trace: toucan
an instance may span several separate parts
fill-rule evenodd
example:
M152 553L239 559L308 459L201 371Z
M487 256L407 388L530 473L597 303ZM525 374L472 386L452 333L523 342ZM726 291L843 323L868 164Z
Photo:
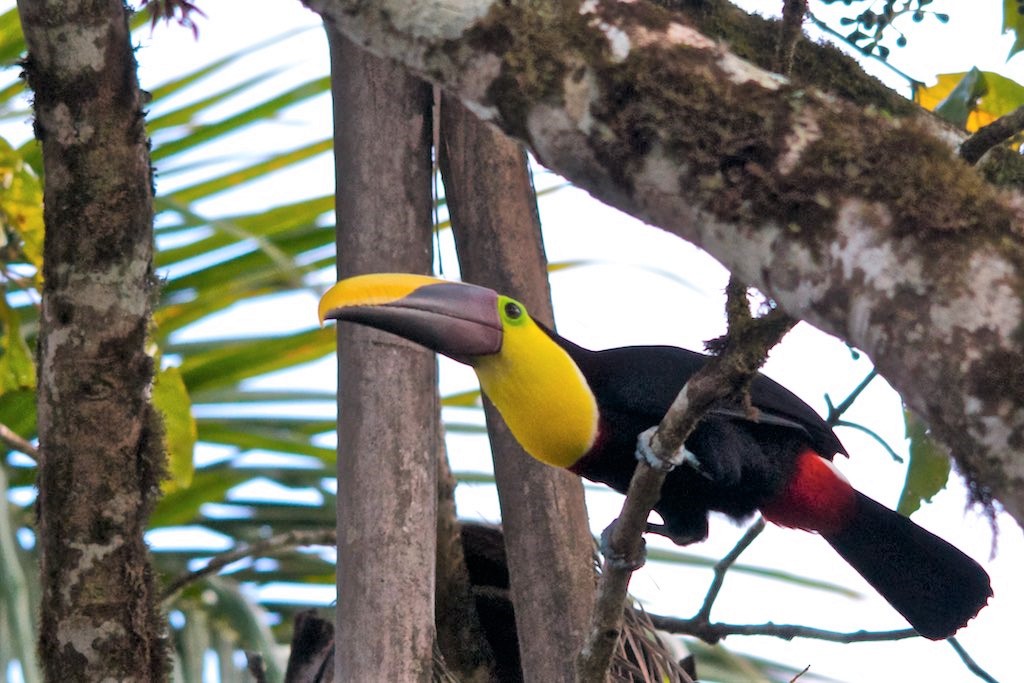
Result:
M592 351L571 342L531 318L521 302L485 287L412 274L370 274L343 279L326 292L319 303L319 320L350 321L392 333L473 367L481 386L525 451L539 460L625 493L634 471L637 436L659 423L685 382L708 361L707 355L671 346L635 346ZM648 527L682 545L706 539L710 511L743 521L758 512L773 523L818 533L924 637L935 640L951 636L979 612L992 594L989 577L980 565L947 542L854 489L831 462L835 455L848 453L826 422L806 403L767 376L757 375L749 386L749 403L727 403L708 412L685 442L684 464L669 472L655 509L664 523Z

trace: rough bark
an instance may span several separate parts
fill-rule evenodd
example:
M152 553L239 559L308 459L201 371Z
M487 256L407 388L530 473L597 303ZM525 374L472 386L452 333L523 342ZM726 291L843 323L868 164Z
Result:
M1021 344L1024 247L1021 196L995 190L954 154L962 138L927 117L863 107L793 83L750 65L672 14L646 4L592 0L537 7L532 3L378 2L371 7L353 0L306 0L308 4L360 44L393 57L457 94L470 109L526 142L542 162L609 203L705 248L744 281L755 285L790 312L868 352L879 369L950 448L981 499L994 495L1019 522L1024 521L1024 351Z
M34 93L35 129L42 146L45 175L44 283L38 347L38 426L39 432L38 525L42 583L40 654L46 680L165 680L168 664L163 623L143 535L164 466L161 424L149 400L154 365L144 349L154 293L151 174L143 114L125 8L119 0L91 1L22 0L18 5L28 49L26 72Z
M434 638L434 603L436 480L440 408L434 391L424 390L436 386L436 364L433 354L397 337L365 327L341 324L338 333L338 589L336 670L345 680L429 681L431 676ZM338 278L369 272L390 271L425 273L431 269L431 222L430 88L395 64L372 57L329 29L335 126Z
M495 680L495 657L486 637L478 612L462 540L462 525L457 516L455 497L456 482L449 465L445 448L439 443L436 460L438 471L437 540L435 608L438 647L449 672L462 683L474 683Z
M528 456L516 442L493 405L487 402L485 407L507 548L512 592L525 679L532 681L573 680L573 663L586 633L593 604L593 549L580 480L569 472L548 467ZM496 129L476 119L454 98L442 99L440 160L463 279L492 288L521 300L536 320L554 325L539 220L523 148Z

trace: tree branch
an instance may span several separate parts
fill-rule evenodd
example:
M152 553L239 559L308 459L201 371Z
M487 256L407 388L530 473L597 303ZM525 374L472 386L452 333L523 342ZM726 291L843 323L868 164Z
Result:
M752 636L757 635L777 637L786 640L797 638L808 638L832 642L847 643L889 641L921 636L911 628L886 631L868 631L840 632L793 624L777 624L770 622L759 624L744 624L710 623L697 619L681 619L656 615L649 615L655 627L670 633L693 636L713 645L729 635L741 635Z
M775 62L775 69L778 73L789 76L792 70L796 46L803 37L802 24L807 11L807 0L784 0L780 25L780 31Z
M765 519L759 515L756 521L747 530L731 551L715 565L713 579L701 607L695 616L694 620L709 621L711 610L724 582L725 577L729 569L733 566L740 556L765 529Z
M188 585L218 572L225 567L244 558L280 554L303 546L319 545L336 547L336 534L334 529L313 531L297 530L277 535L262 541L247 545L213 556L202 568L182 574L168 583L161 595L161 601L167 602Z
M976 164L986 152L1024 130L1024 107L1020 107L1012 112L1001 117L981 128L961 144L959 151L960 156L970 164Z
M545 165L612 205L699 245L790 313L864 350L904 399L952 449L978 498L997 497L1020 522L1024 515L1024 352L1014 336L1024 323L1024 222L1021 197L994 189L954 154L964 137L929 116L866 108L790 83L745 62L674 15L652 7L601 0L544 6L546 14L528 2L478 2L471 5L383 0L370 6L356 0L305 0L308 5L356 41L400 61L458 95L473 112L523 140Z
M744 391L769 351L796 322L777 308L760 318L751 320L738 313L736 300L741 288L734 282L730 288L732 303L732 325L724 342L721 355L715 356L685 384L650 439L649 447L638 443L638 462L619 517L605 533L606 553L589 637L577 660L576 677L578 681L603 680L622 628L622 607L632 572L643 564L643 535L650 512L659 499L662 485L667 474L677 462L686 439L702 418L719 400ZM652 452L642 457L639 452L648 449ZM645 431L640 437L641 442L648 437Z
M873 368L866 376L839 405L833 405L829 396L825 396L826 403L828 408L828 414L825 420L830 427L834 427L841 422L841 417L851 406L878 374L877 369Z
M955 651L969 671L979 678L987 683L998 683L998 681L978 665L975 661L963 647L955 637L951 637L946 640Z
M572 661L582 642L590 619L593 596L593 552L581 480L567 471L553 468L527 456L490 401L484 403L506 545L523 672L526 680L567 680L572 674ZM491 126L483 124L451 96L442 97L440 163L462 278L511 295L524 302L536 320L553 327L554 323L539 217L524 148ZM556 630L562 635L554 640L549 634Z
M10 448L26 455L38 462L39 458L39 454L38 449L11 429L11 428L4 424L0 424L0 441Z

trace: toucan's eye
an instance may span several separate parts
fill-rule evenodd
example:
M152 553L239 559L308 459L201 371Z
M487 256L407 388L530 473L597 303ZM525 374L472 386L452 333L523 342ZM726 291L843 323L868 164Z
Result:
M504 308L505 316L512 320L520 318L523 312L521 307L515 302L510 301L505 303Z

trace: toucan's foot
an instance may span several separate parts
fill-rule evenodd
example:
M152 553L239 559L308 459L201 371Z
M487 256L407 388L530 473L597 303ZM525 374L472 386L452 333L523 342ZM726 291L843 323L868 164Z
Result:
M632 554L622 554L614 552L611 546L611 536L618 520L615 520L601 532L599 549L605 559L605 563L611 568L630 571L635 571L644 565L646 561L646 541L641 537L638 553Z
M649 533L654 533L667 538L677 545L683 546L702 541L707 538L707 533L706 528L703 532L697 531L686 534L681 534L673 532L667 525L661 524L647 523L646 531Z
M654 469L669 472L681 465L687 465L699 474L707 479L714 481L715 478L702 463L696 454L684 445L667 460L656 454L651 446L651 442L658 427L653 427L641 433L638 437L636 452L637 459L645 462Z
M667 472L684 463L689 463L699 470L699 462L695 454L683 446L669 458L663 458L655 453L651 445L652 440L657 430L657 425L640 433L637 440L636 455L637 459L645 462L654 469Z

